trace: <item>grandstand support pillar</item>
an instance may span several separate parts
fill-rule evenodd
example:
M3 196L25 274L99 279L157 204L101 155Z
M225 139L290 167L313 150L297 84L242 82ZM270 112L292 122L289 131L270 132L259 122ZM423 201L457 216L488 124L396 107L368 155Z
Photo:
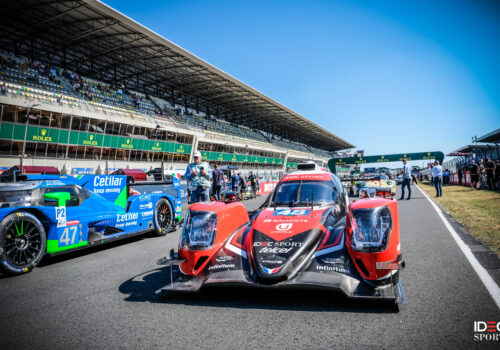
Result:
M287 169L287 163L288 155L288 151L287 153L286 151L284 160L283 169L284 173L286 173Z
M66 151L65 158L68 159L69 151L69 145L70 139L69 136L67 142L66 147ZM69 130L72 130L73 116L72 114L70 117ZM101 156L102 158L102 155Z
M197 150L198 142L198 137L196 136L193 137L192 148L189 161L191 163L193 160L193 155L196 150Z
M104 149L103 144L102 142L101 147L101 148L99 160L102 161L103 149ZM107 126L108 121L106 120L105 119L104 130L106 134ZM69 141L69 138L68 139Z

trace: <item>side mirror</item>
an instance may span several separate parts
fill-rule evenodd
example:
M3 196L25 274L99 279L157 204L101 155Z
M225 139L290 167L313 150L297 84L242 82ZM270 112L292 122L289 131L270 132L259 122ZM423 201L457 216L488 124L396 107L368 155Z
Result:
M68 192L52 192L50 193L45 193L43 197L44 197L44 200L57 200L58 202L58 206L66 206L66 202L71 199L71 194Z

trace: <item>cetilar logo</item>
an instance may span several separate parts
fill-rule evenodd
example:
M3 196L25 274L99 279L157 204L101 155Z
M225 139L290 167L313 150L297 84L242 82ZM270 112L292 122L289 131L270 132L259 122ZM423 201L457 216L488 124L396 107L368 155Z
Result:
M294 223L281 223L276 226L276 230L282 232L286 232L290 230L292 228L293 224Z
M500 322L494 321L474 321L474 341L500 341Z

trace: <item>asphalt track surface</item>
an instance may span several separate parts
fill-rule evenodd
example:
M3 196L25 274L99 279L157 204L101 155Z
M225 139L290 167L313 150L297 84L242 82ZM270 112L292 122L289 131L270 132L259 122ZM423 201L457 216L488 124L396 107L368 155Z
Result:
M413 200L399 202L402 247L407 265L401 276L409 301L399 310L391 304L369 301L349 300L340 293L311 291L271 291L211 288L196 294L156 297L153 292L167 282L168 268L158 268L155 261L177 245L179 231L163 237L144 236L43 260L41 265L31 273L15 277L0 276L0 349L39 349L124 348L128 349L173 348L203 348L216 349L269 348L347 349L372 348L498 348L498 342L474 342L473 321L500 321L500 312L485 288L429 203L415 187ZM249 209L255 208L265 198L244 202Z

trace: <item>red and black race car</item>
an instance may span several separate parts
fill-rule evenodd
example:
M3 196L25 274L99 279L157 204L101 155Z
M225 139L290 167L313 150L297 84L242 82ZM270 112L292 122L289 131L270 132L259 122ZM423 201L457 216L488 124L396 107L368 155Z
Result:
M338 178L333 174L316 169L315 165L305 164L298 171L285 175L258 211L250 218L242 203L206 202L191 205L181 234L178 252L170 251L170 257L158 260L159 265L170 265L171 282L156 292L161 293L172 291L194 292L209 284L235 284L268 288L291 287L324 287L339 290L350 297L392 300L398 303L406 303L406 298L400 278L400 271L404 266L401 253L397 200L378 197L356 200L351 203Z

